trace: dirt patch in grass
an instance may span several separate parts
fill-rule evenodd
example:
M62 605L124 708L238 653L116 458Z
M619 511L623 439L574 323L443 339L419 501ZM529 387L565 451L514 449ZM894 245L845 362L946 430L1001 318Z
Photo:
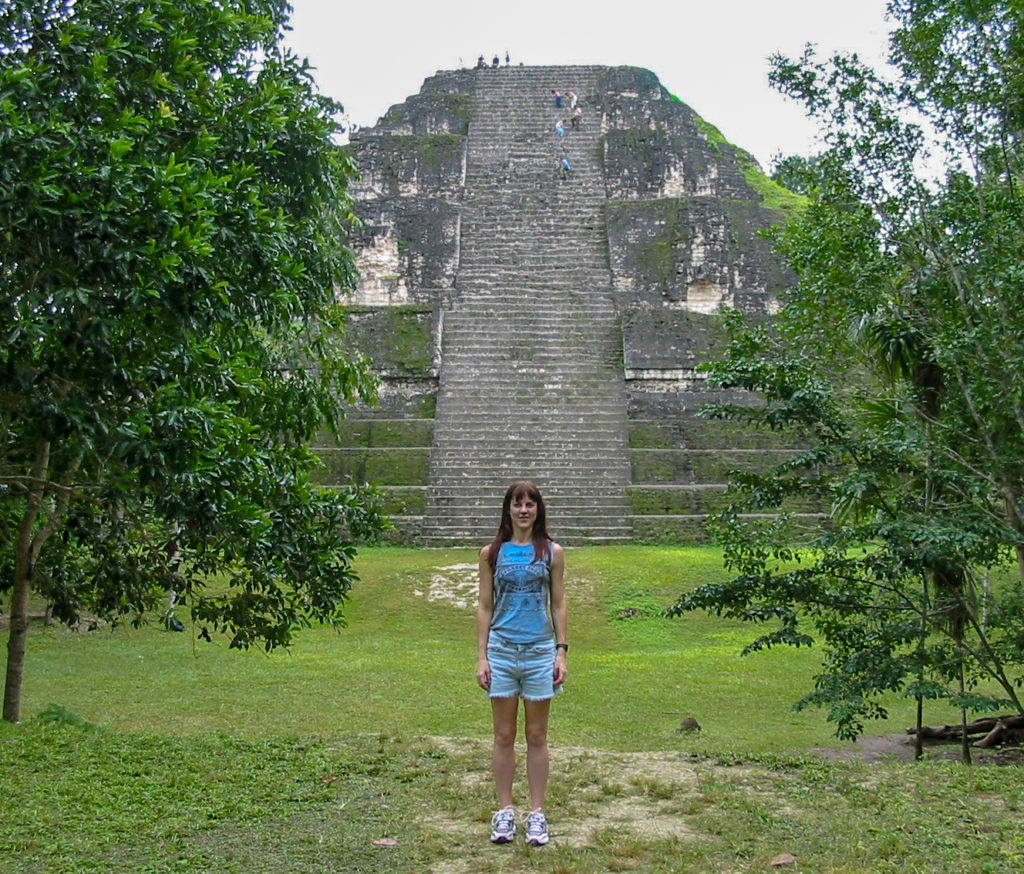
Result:
M650 841L697 839L699 833L686 813L700 793L698 772L688 755L676 752L613 752L551 746L552 773L549 794L549 825L552 843L564 848L587 848L608 839ZM430 874L463 874L494 869L499 857L510 863L510 848L491 846L487 840L491 807L485 805L469 816L455 817L443 810L427 816L420 824L445 838L453 850L450 857L432 866ZM489 769L490 741L434 737L426 739L432 746L477 767L468 769L457 777L465 796L477 799L493 797L492 777ZM517 844L511 851L512 857L532 851ZM521 796L525 791L525 772L516 783ZM524 763L525 747L518 750L521 771Z
M859 737L852 748L813 747L806 751L829 761L860 761L869 763L888 760L905 762L914 760L914 750L913 739L906 734L893 733Z
M454 608L465 609L476 607L478 590L478 564L463 562L434 568L430 574L426 586L421 586L413 590L413 596L424 598L428 601L446 604ZM573 599L574 607L593 606L598 602L596 582L575 574L573 581Z
M859 761L869 763L887 761L912 762L915 758L914 737L905 733L889 733L859 737L852 748L838 748L818 747L810 748L807 752L830 761ZM1011 747L987 749L972 747L972 758L976 763L1001 764L1021 764L1024 760L1024 750L1018 747ZM959 743L942 741L926 740L923 746L923 757L930 760L961 760Z
M474 563L458 563L437 568L430 574L427 587L415 589L412 593L418 597L425 597L428 601L445 603L457 608L465 609L476 604L478 584L478 566Z

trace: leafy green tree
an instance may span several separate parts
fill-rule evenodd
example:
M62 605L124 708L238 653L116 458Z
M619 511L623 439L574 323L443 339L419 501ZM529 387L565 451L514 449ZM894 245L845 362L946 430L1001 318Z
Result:
M731 351L711 372L718 384L748 389L762 400L758 408L718 407L710 415L748 418L770 429L797 429L809 448L766 476L737 476L737 503L718 522L733 580L686 595L670 612L704 608L774 625L749 646L825 644L823 671L801 705L824 705L842 737L860 734L865 718L885 715L880 696L896 691L923 700L945 699L967 710L1022 709L1019 696L1024 634L1024 279L1020 264L1024 229L1020 139L1024 78L1021 6L992 0L892 0L888 10L898 23L890 48L899 75L888 80L851 57L774 59L773 82L821 121L828 147L815 161L809 206L775 237L799 279L772 329L746 329L736 323ZM752 517L810 501L825 509L820 523L790 512L765 521ZM1005 576L1007 567L1017 569L998 585L990 585L992 569Z
M806 196L810 195L815 187L820 174L819 165L820 161L817 156L783 155L779 154L774 157L770 177L775 182L789 190Z
M314 621L338 622L352 580L353 538L372 535L383 524L370 496L360 488L329 493L312 485L310 441L319 428L335 424L344 400L373 398L374 385L364 360L344 351L335 288L352 283L354 270L344 231L351 207L345 184L353 169L333 140L338 105L318 94L307 68L280 44L288 6L273 0L11 0L0 7L0 386L0 560L12 603L3 717L19 719L30 593L47 598L56 617L71 623L84 609L112 620L142 621L172 590L186 600L203 630L226 632L233 647L286 645L296 629Z

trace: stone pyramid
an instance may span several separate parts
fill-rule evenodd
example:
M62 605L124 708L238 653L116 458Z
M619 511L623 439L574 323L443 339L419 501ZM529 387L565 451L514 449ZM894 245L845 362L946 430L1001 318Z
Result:
M416 94L352 137L351 153L362 175L352 188L362 225L353 238L361 280L347 298L352 341L370 356L382 381L379 406L352 409L340 445L322 445L326 482L373 481L386 493L398 541L431 545L483 543L494 535L504 488L515 479L532 479L545 493L552 535L563 544L702 540L704 517L722 507L727 469L771 464L787 449L694 414L713 395L697 367L722 344L721 311L725 305L768 317L791 278L757 231L782 220L794 199L767 179L750 156L731 145L644 69L593 66L508 67L438 72Z

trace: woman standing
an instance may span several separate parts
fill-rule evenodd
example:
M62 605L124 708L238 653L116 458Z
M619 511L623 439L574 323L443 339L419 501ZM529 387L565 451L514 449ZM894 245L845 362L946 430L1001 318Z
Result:
M492 818L491 842L508 843L514 839L516 824L512 790L516 767L515 745L520 698L523 702L527 748L527 776L531 808L526 817L526 842L538 847L548 843L548 827L543 808L549 773L547 733L550 702L566 678L567 622L564 588L564 557L562 548L548 537L544 501L536 485L522 480L511 485L505 494L497 537L480 551L479 576L477 681L489 694L492 707L494 742L492 763L499 808Z

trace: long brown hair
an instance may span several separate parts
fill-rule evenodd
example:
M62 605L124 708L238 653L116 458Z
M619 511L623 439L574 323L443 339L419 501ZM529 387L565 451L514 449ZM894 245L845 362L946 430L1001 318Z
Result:
M532 531L532 540L534 548L534 560L539 561L545 559L551 540L546 527L546 510L543 498L537 486L529 481L518 481L509 486L504 496L498 533L489 546L488 559L493 572L501 545L512 538L513 528L510 509L513 500L528 498L537 504L537 514Z

